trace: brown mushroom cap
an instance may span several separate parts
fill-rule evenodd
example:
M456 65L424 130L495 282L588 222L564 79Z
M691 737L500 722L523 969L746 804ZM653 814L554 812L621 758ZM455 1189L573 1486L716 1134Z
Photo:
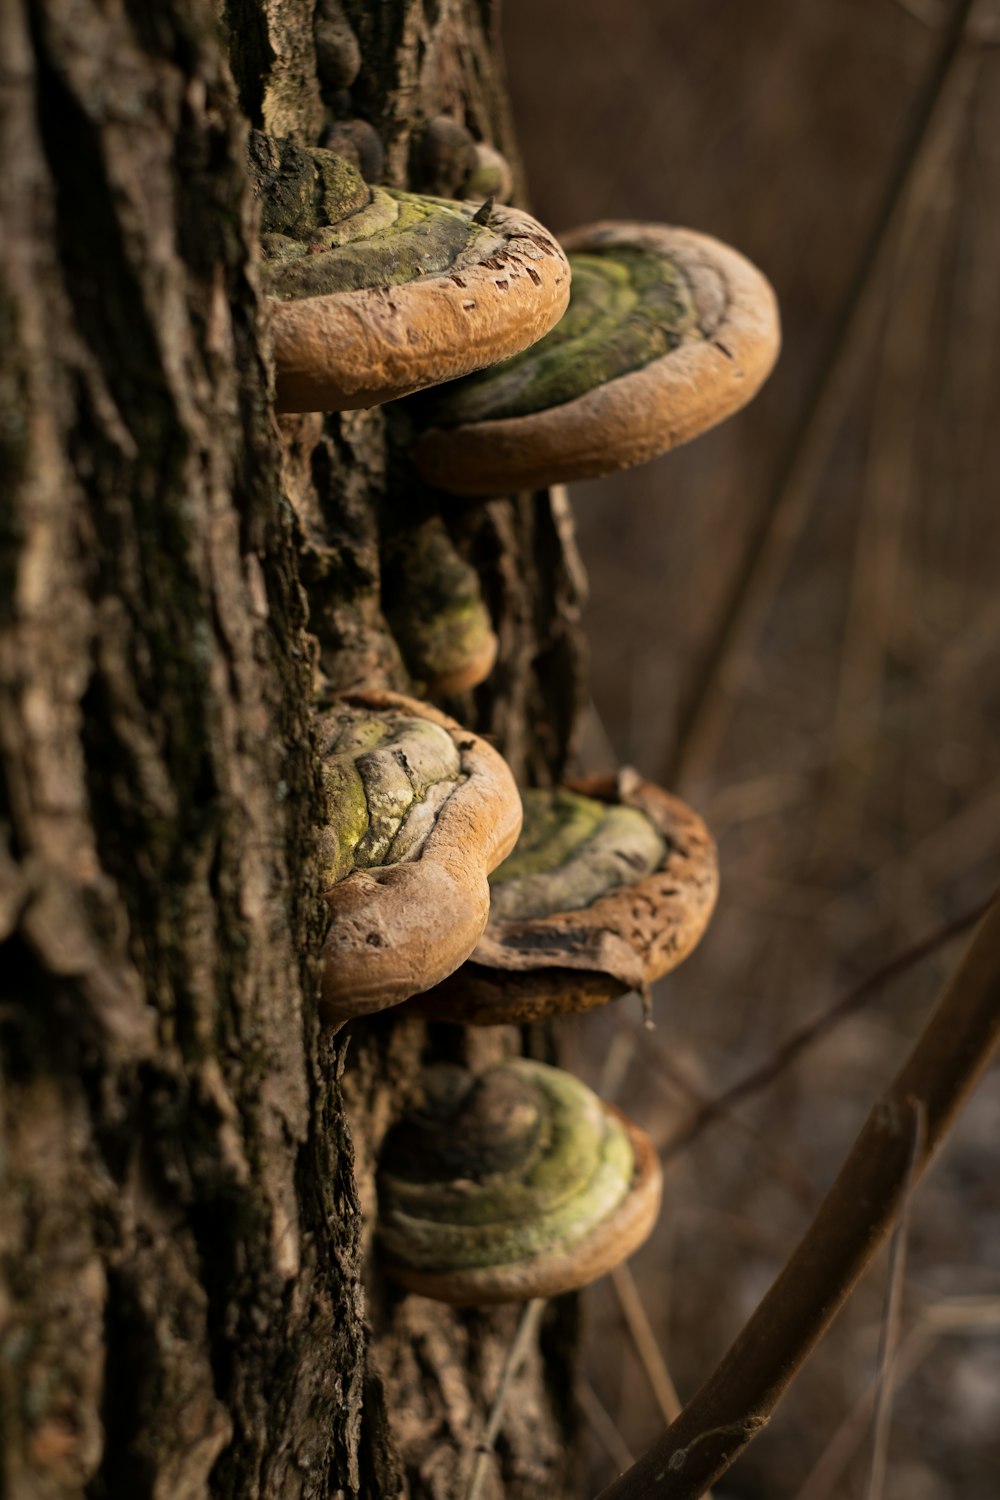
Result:
M629 1258L646 1241L656 1222L662 1201L662 1173L654 1144L648 1134L610 1103L603 1107L622 1122L631 1143L635 1160L635 1175L629 1193L610 1217L595 1227L584 1241L565 1249L553 1248L532 1258L503 1267L438 1271L423 1271L397 1265L389 1267L392 1279L410 1292L458 1306L481 1306L557 1296L590 1284Z
M336 289L344 255L363 240L318 248L305 265L316 294L285 297L279 288L270 303L279 411L349 410L377 405L511 357L545 334L560 318L568 302L570 276L566 258L554 238L535 220L519 210L495 205L483 225L474 218L483 206L423 199L382 188L371 189L372 202L352 217L359 221L376 206L402 225L419 207L446 221L447 235L435 241L426 261L435 268L407 280L398 276L393 264L392 232L380 227L371 237L381 253L365 284ZM397 238L412 230L393 230Z
M404 837L411 807L419 808L419 835L395 862L357 867L328 887L326 897L332 920L324 947L321 1018L327 1025L392 1006L444 979L468 956L487 923L489 903L488 874L513 848L521 823L520 799L508 766L494 749L440 711L399 694L384 692L347 693L334 701L319 722L328 747L335 748L346 710L399 727L400 721L413 720L436 726L449 739L455 758L441 740L452 769L428 796L421 789L402 818L386 818L387 801L375 778L359 795L360 820L349 828L349 790L362 787L364 748L324 762L333 813L342 824L326 838L330 870L342 869L354 859L380 818L393 836L389 851ZM402 788L417 773L404 745L394 750L392 741L373 747Z
M631 884L618 884L587 904L538 916L501 917L494 914L469 960L445 981L413 1002L414 1010L427 1018L471 1025L519 1024L544 1017L588 1010L634 990L642 990L681 963L701 939L719 892L716 846L703 822L685 803L626 769L617 775L572 780L568 788L587 797L641 810L664 838L665 853L658 866Z
M599 476L645 462L713 427L751 399L773 367L781 341L776 299L766 278L739 253L710 236L669 226L607 221L576 230L561 241L579 271L566 320L511 370L511 382L521 387L512 403L507 392L492 417L489 404L501 370L478 380L483 416L462 421L455 396L474 387L466 380L432 402L428 427L414 443L412 458L423 479L453 493L482 496ZM591 269L623 255L660 257L674 269L676 295L661 328L667 352L651 353L652 343L633 361L614 327L602 334L589 314L572 323L586 256ZM540 392L562 384L573 392L536 397L544 403L533 410L524 392L524 373L541 370L546 367L536 386ZM648 335L655 317L642 319L642 333ZM614 357L602 361L601 338ZM567 375L560 377L558 361L564 359Z
M524 1059L512 1059L463 1084L461 1068L431 1070L445 1075L441 1103L407 1118L388 1139L379 1178L379 1239L387 1276L411 1292L458 1305L480 1305L552 1296L586 1285L625 1260L648 1237L661 1205L661 1171L655 1148L644 1131L566 1072Z

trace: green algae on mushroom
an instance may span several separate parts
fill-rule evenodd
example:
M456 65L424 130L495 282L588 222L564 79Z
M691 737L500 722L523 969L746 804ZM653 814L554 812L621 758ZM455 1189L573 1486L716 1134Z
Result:
M386 1139L379 1176L379 1241L387 1274L413 1292L458 1304L472 1305L554 1295L586 1284L624 1260L649 1233L659 1208L661 1179L654 1149L645 1134L566 1072L523 1058L495 1065L477 1076L447 1064L425 1071L422 1103Z
M524 833L509 859L491 877L491 920L468 961L447 980L416 1000L413 1007L428 1018L481 1025L516 1023L593 1007L635 989L645 993L649 985L680 963L699 941L714 907L719 882L715 846L700 818L681 801L626 770L615 777L590 778L556 790L524 792Z
M711 427L749 401L773 367L780 340L776 303L767 279L738 253L708 236L660 225L603 223L564 237L573 275L569 309L559 324L531 349L492 369L468 376L409 405L419 431L411 452L416 467L427 481L452 493L487 495L601 475L648 460Z
M395 693L349 693L335 700L318 719L322 774L327 806L318 841L331 923L325 944L321 1015L328 1025L395 1004L444 979L470 952L488 920L488 874L512 848L520 826L520 801L509 770L497 752L436 709Z
M630 885L659 868L666 851L665 838L649 817L638 809L602 803L561 787L553 792L536 789L522 792L524 819L522 834L511 856L495 871L491 880L491 915L498 920L547 917L554 912L580 910L619 885Z
M387 517L383 525L382 602L384 613L410 673L435 698L444 698L475 687L489 675L497 655L497 641L475 569L460 555L441 517L434 513L394 523Z
M690 288L673 261L662 255L637 249L610 253L574 254L571 259L573 277L569 308L555 328L537 345L501 365L479 372L424 398L420 410L430 425L452 428L470 423L529 415L577 399L596 386L638 370L689 340L703 340Z
M384 402L510 357L547 332L566 308L570 278L565 257L552 237L531 217L506 207L480 214L481 204L455 202L368 185L351 163L321 148L306 149L253 132L250 153L251 174L261 206L262 282L270 300L279 411L350 410Z
M409 715L373 715L346 707L333 711L324 722L326 737L322 773L329 800L325 833L331 843L326 881L333 884L352 871L417 857L430 828L420 811L426 806L437 807L458 785L462 775L459 751L450 735L437 724ZM416 837L409 824L416 822L422 831Z

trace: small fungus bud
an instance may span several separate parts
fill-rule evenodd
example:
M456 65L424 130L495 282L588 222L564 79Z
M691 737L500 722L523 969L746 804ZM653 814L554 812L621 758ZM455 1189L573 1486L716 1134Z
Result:
M358 118L336 121L325 134L323 141L324 148L335 153L356 167L368 184L379 183L383 178L385 166L385 154L383 144L377 132L369 122Z
M337 0L321 0L315 12L314 29L317 69L320 80L327 90L341 90L351 88L361 68L361 51L355 34Z
M464 196L466 183L476 170L477 162L475 143L468 129L446 116L438 116L427 124L414 141L411 156L411 170L415 184L422 191L448 197Z
M477 143L475 147L476 165L462 187L462 195L471 200L492 196L499 203L509 201L513 187L513 175L507 160L492 147L483 143Z

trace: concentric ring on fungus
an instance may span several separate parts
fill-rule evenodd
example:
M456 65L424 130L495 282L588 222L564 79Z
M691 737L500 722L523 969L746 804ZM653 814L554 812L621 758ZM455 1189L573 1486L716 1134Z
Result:
M386 1275L412 1292L459 1305L479 1305L553 1296L584 1286L625 1260L645 1240L655 1223L661 1200L661 1172L655 1148L645 1132L567 1072L525 1059L512 1059L472 1076L463 1069L443 1064L424 1073L424 1106L410 1113L387 1138L379 1174L379 1240Z
M339 696L323 711L318 722L328 819L320 834L331 921L323 952L321 1019L331 1025L392 1006L444 979L469 955L487 923L489 904L488 875L513 847L521 824L521 802L512 776L501 756L485 742L430 705L390 692L358 692Z
M413 1008L426 1018L471 1025L517 1024L559 1014L585 1011L634 990L642 991L680 963L698 943L712 914L718 890L717 849L704 823L685 803L625 768L616 776L587 777L552 791L523 791L524 832L511 857L493 874L490 920L470 959L442 983L413 1001Z
M262 281L270 302L278 412L349 410L377 405L511 357L545 334L561 316L568 302L570 269L556 240L529 215L509 207L455 202L367 185L351 164L321 148L304 149L254 133L251 160L262 205Z
M753 397L773 367L781 341L776 299L766 278L739 253L708 235L669 226L607 221L588 226L562 238L573 274L569 310L552 332L519 357L461 380L412 404L413 417L421 429L410 451L416 469L427 482L456 494L489 496L603 475L647 461L695 437L739 409Z

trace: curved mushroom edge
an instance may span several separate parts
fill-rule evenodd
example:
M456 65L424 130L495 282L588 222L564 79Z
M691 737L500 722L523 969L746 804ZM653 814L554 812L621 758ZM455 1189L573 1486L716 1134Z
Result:
M355 692L331 700L319 718L323 776L329 820L320 832L320 852L325 866L331 923L322 952L321 1021L330 1025L392 1006L443 980L468 956L486 926L489 901L488 875L513 847L521 824L521 801L508 766L494 749L433 706L391 692Z
M645 993L648 986L680 964L700 941L710 919L718 894L717 848L703 821L686 804L626 768L617 774L570 781L568 791L599 803L622 806L643 813L663 842L663 857L655 867L627 883L620 881L584 905L536 915L497 916L495 898L487 928L468 961L441 984L413 1001L413 1010L428 1019L471 1025L519 1024L538 1019L592 1009L635 989ZM517 848L507 866L524 867ZM504 880L493 877L492 892L503 891Z
M525 1058L500 1063L472 1080L462 1069L437 1068L439 1094L388 1137L379 1176L379 1243L386 1275L407 1290L458 1305L480 1305L552 1296L584 1286L626 1259L647 1238L659 1212L662 1182L658 1158L648 1135L613 1106L600 1100L572 1075Z
M269 296L276 372L276 406L279 411L345 410L373 406L504 360L544 335L566 310L570 275L566 257L551 234L526 213L488 203L461 203L367 185L351 164L320 148L305 149L257 135L250 157L262 205L262 281Z
M699 435L750 401L772 369L780 346L780 325L774 293L764 275L739 253L710 236L669 226L602 222L563 237L574 276L569 311L553 331L532 348L501 366L477 373L412 404L414 421L424 428L411 447L414 465L426 481L452 493L483 496L602 475L641 463Z

